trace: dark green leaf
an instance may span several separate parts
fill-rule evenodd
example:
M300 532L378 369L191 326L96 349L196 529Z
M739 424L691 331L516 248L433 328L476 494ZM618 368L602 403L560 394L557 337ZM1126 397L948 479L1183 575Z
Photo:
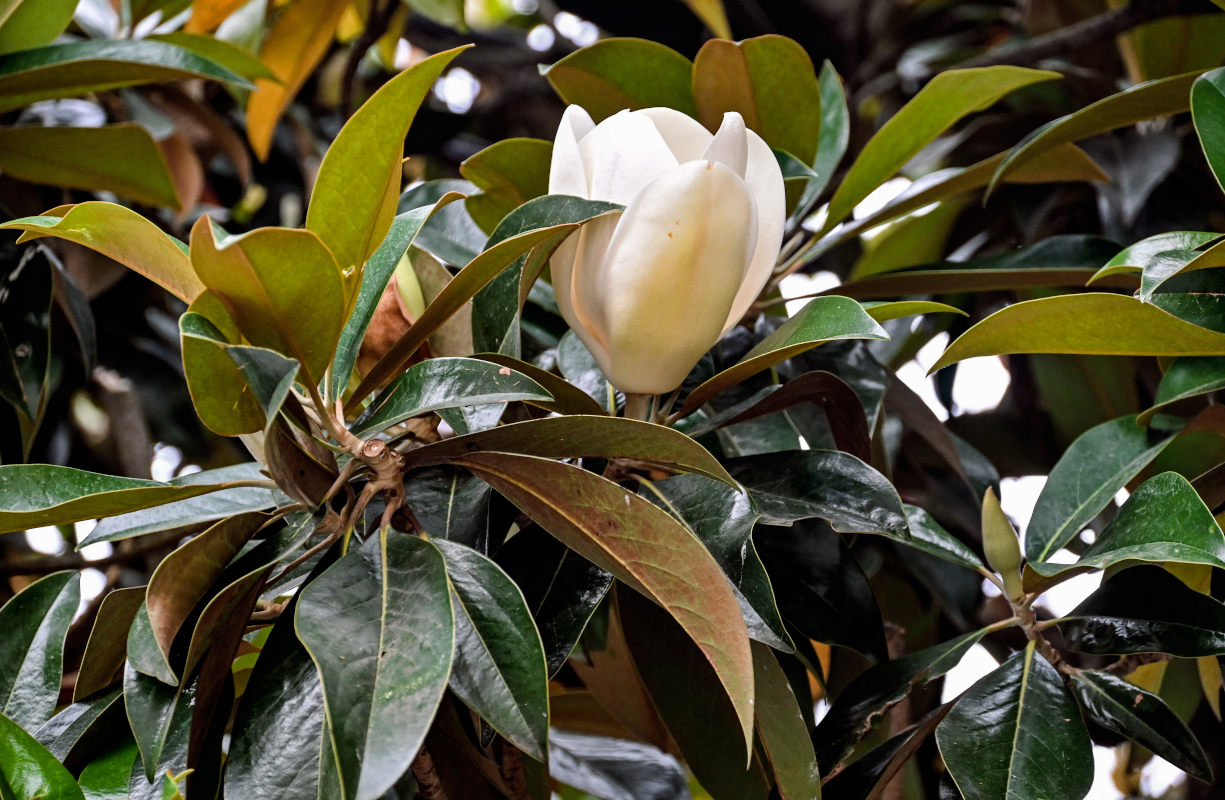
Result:
M251 81L261 78L276 81L277 77L255 54L241 46L215 36L179 31L168 33L157 33L144 38L167 43L195 53ZM191 0L179 0L178 5L185 8L191 4Z
M865 754L830 778L824 788L824 800L858 800L869 797L878 797L886 786L890 785L904 764L911 759L948 712L949 706L945 705L935 709L913 726L894 736Z
M848 146L850 130L850 121L846 98L841 79L830 61L826 60L822 66L818 80L820 86L822 115L817 153L812 165L818 177L806 187L804 198L801 202L801 209L810 206L829 184Z
M545 761L548 721L548 680L543 646L522 592L497 564L468 547L444 540L435 540L435 545L443 555L451 584L455 623L455 654L450 683L452 690L506 739L537 761Z
M272 350L234 345L226 348L226 352L238 367L253 395L264 411L265 417L265 435L275 421L292 388L300 367L299 363Z
M1185 399L1210 393L1225 388L1225 358L1213 357L1187 357L1178 359L1165 371L1154 397L1153 406L1140 414L1137 419L1138 424L1147 425L1155 414L1162 412L1168 406Z
M83 800L83 794L70 773L51 754L17 723L0 713L0 791L6 799L11 797L15 800L46 798L58 800Z
M686 775L675 758L647 744L615 738L589 735L555 729L550 732L549 775L558 782L606 800L642 800L646 798L676 798L688 796Z
M962 695L935 732L942 757L965 800L977 800L1061 798L1079 800L1089 791L1093 781L1093 761L1090 741L1078 708L1058 672L1035 652L1033 643L979 681Z
M142 603L132 620L128 633L126 646L127 666L139 673L153 678L172 687L179 685L179 680L159 644L153 630L146 603Z
M471 358L433 358L415 365L380 393L352 427L353 433L360 436L385 429L411 417L441 409L469 405L529 400L546 402L552 399L551 395L531 379L506 367Z
M1071 688L1091 719L1106 728L1135 741L1194 777L1206 782L1212 782L1212 769L1202 747L1190 730L1160 697L1112 674L1093 670L1084 670L1072 674Z
M427 222L414 240L414 246L443 264L455 266L462 266L472 261L483 250L488 237L476 224L468 213L465 203L449 205L437 211ZM451 192L469 196L476 188L470 181L455 179L435 179L408 189L400 196L397 207L397 213L402 214L416 208L436 203Z
M756 699L757 731L768 757L778 791L784 800L818 800L821 796L821 778L806 724L786 676L769 647L759 643L753 643L753 652L756 681Z
M567 382L595 401L599 408L606 413L612 411L615 405L615 397L613 388L604 375L594 357L586 346L572 330L567 330L558 343L557 352L557 367Z
M688 59L664 45L642 39L613 38L603 40L574 52L542 72L564 102L583 106L597 122L623 109L633 110L661 106L670 107L692 116L697 116L691 82L692 64Z
M1190 104L1194 123L1203 151L1219 185L1225 188L1225 69L1218 69L1206 73L1196 79L1191 89Z
M139 752L135 742L129 735L106 750L87 765L82 771L79 777L79 786L83 790L86 800L130 800L128 789L131 772L139 757Z
M490 487L474 475L456 468L440 467L416 472L405 483L406 501L426 533L435 539L440 538L466 545L482 552L488 551Z
M169 768L176 776L187 767L188 740L195 706L196 686L194 680L178 689L136 670L129 661L125 669L123 693L128 717L142 757L133 768L132 783L147 793L147 785Z
M1059 549L1076 537L1111 501L1116 494L1169 444L1170 439L1161 439L1137 425L1135 416L1127 416L1098 425L1081 435L1069 446L1053 469L1039 496L1025 536L1026 559L1032 563L1045 562Z
M113 740L116 730L126 730L127 725L121 689L116 688L108 693L89 700L77 702L63 709L39 728L34 737L47 748L57 760L76 771L82 769L84 757L103 748ZM124 770L125 782L130 765L130 761Z
M900 543L925 552L952 563L976 570L982 568L982 562L974 551L939 525L926 510L906 504L905 508L908 524L908 533L899 537L891 537Z
M49 575L25 588L0 609L0 698L0 712L10 721L32 733L53 716L60 690L65 638L80 602L80 577L76 572L64 571Z
M303 589L295 616L298 635L321 671L327 720L323 758L335 760L345 796L361 800L374 800L388 790L408 768L423 741L445 689L451 668L455 634L444 560L434 545L416 537L384 531L348 554Z
M606 408L575 383L526 362L501 354L483 353L473 357L510 368L525 375L535 381L553 396L553 401L549 403L533 403L539 407L562 414L595 414L606 413ZM565 375L565 363L561 358L561 347L566 342L568 337L581 344L569 330L562 338L559 348L559 366ZM603 396L607 402L608 392L604 391ZM607 386L601 374L599 379Z

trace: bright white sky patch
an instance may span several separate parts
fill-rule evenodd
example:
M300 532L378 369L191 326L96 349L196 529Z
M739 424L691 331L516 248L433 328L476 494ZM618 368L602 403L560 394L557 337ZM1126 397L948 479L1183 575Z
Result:
M935 337L921 348L914 359L897 370L897 377L917 394L941 421L946 421L950 415L937 398L933 380L926 373L944 351L948 343L948 334L942 333Z
M955 414L976 413L992 410L999 405L1010 385L1010 374L998 358L993 356L966 359L958 365L952 391Z

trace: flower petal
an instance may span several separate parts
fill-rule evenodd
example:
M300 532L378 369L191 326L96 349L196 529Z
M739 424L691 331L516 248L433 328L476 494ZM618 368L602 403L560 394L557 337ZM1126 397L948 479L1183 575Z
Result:
M650 119L627 111L622 111L604 120L587 136L582 139L579 144L588 178L589 199L628 204L643 187L664 172L676 166L677 160Z
M667 107L653 107L632 112L632 114L646 117L650 119L679 163L683 163L700 159L706 148L711 142L712 136L706 128L694 119L683 113Z
M608 336L603 304L599 295L600 276L604 267L607 249L624 212L616 211L601 215L585 223L576 235L570 236L564 244L575 241L575 255L572 269L564 273L552 272L557 303L567 322L596 358L603 370L608 360L607 349Z
M592 131L595 125L588 113L581 106L571 105L565 109L554 143L549 176L548 193L588 197L587 177L579 147L579 141Z
M745 180L754 199L757 212L757 229L756 244L741 286L725 323L724 333L734 327L743 317L762 290L772 274L781 248L786 218L786 200L782 173L773 151L755 132L748 130L747 134L748 156Z
M718 162L724 164L741 177L745 177L748 157L747 132L743 119L739 113L733 111L725 113L720 127L701 156L702 160Z
M698 160L677 166L647 186L625 210L610 242L596 289L602 299L610 363L605 369L607 378L625 392L664 393L678 386L701 356L716 342L755 245L757 224L753 198L744 180L725 165Z

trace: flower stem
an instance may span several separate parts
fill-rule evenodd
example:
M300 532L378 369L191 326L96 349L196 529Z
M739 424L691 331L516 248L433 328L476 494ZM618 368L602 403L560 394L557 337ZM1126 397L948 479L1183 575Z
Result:
M651 402L654 396L650 394L626 393L625 400L624 417L639 420L649 420Z

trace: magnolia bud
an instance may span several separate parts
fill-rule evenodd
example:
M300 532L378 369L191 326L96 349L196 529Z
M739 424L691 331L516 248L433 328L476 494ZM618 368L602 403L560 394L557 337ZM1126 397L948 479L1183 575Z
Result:
M987 564L1002 577L1006 594L1011 601L1019 601L1023 595L1020 571L1022 559L1018 536L1007 516L1003 511L993 490L988 488L984 496L982 506L982 537Z
M554 146L548 191L625 204L625 210L595 218L559 247L550 262L558 305L565 319L590 350L611 383L626 393L661 394L677 387L704 353L742 318L771 275L781 245L785 216L785 195L781 171L772 151L759 136L746 128L740 114L729 112L715 136L687 115L665 108L623 111L595 125L584 110L574 105L566 110Z

